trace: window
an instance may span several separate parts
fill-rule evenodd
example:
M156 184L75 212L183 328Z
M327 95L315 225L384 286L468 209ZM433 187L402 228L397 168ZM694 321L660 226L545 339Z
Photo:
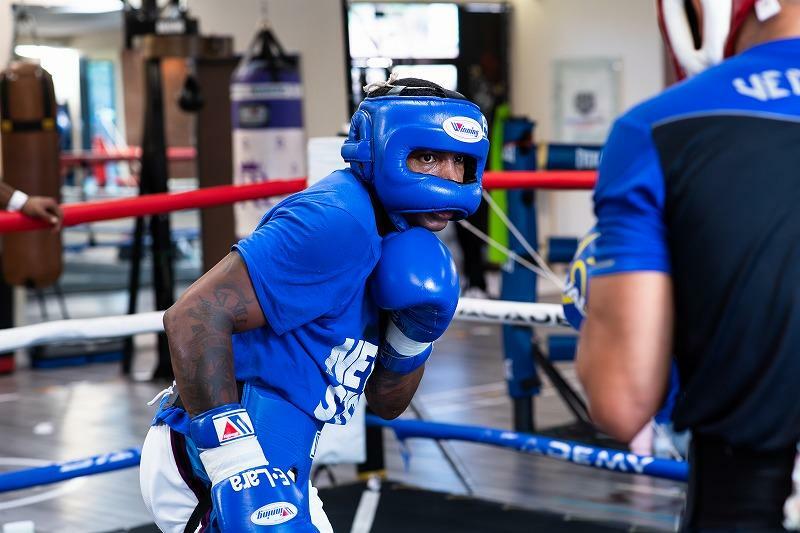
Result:
M386 80L391 72L397 71L401 77L418 77L433 81L448 89L455 90L458 84L458 70L455 64L460 55L459 30L459 8L455 3L359 3L348 4L348 26L352 105L353 109L363 98L363 87L367 84Z

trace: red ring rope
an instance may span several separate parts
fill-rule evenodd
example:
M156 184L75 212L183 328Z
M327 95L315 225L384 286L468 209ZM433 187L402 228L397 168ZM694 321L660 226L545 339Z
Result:
M68 226L110 219L150 215L186 209L210 207L298 192L306 187L305 177L286 180L278 180L246 185L231 185L208 187L188 192L152 194L131 198L88 202L62 205L64 216L63 226ZM593 171L507 171L503 172L486 172L483 186L487 189L531 188L557 190L592 189L595 183L597 173ZM0 233L49 228L48 224L25 216L17 212L0 212Z
M63 225L68 226L104 220L157 214L180 210L225 205L241 201L257 199L296 192L304 189L306 185L305 177L288 180L280 180L244 185L230 185L210 187L179 193L162 193L130 198L79 203L62 205L64 216ZM48 224L17 213L0 212L0 233L48 228Z
M593 171L584 171L568 170L566 171L497 171L485 173L483 184L485 189L489 190L500 189L529 188L555 190L561 190L592 189L595 185L597 173Z
M114 150L104 153L93 151L88 151L62 152L60 156L61 169L65 169L76 166L118 162L124 162L137 161L141 159L142 151L140 147L132 147L124 150ZM196 149L193 147L167 147L167 157L169 161L193 161L196 157Z

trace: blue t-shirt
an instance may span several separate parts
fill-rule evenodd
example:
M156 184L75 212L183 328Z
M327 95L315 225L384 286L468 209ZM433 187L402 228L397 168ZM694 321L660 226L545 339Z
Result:
M265 386L311 416L328 423L345 424L353 413L373 367L378 345L378 311L366 289L366 280L380 257L381 242L369 193L362 183L348 171L337 171L308 189L284 199L265 215L254 232L233 247L245 262L267 326L233 335L233 345L236 379Z
M800 118L800 64L797 60L800 49L800 39L785 39L756 46L682 83L677 84L655 97L631 109L616 121L603 150L594 197L594 202L600 236L596 243L598 267L592 271L594 275L630 271L671 271L667 228L664 218L669 181L665 175L674 170L681 153L661 138L660 132L667 134L674 124L688 124L693 129L724 129L719 118L743 117L796 123ZM743 144L722 146L720 136L716 144L709 142L706 149L711 152L731 148L744 151ZM710 205L716 198L704 198ZM718 188L719 195L726 192L724 188Z
M793 445L800 437L800 403L786 400L795 397L800 373L800 201L800 38L771 41L751 48L637 106L616 121L603 152L594 199L599 234L593 276L633 271L667 272L672 279L675 314L674 351L680 374L681 390L674 407L675 428L721 437L734 444L761 450Z

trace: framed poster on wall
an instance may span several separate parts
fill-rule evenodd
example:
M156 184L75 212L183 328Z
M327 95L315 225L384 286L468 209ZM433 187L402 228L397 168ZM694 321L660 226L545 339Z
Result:
M622 61L618 59L600 58L596 59L579 59L559 60L554 63L554 129L556 142L580 144L600 144L604 143L614 119L620 112L620 82Z

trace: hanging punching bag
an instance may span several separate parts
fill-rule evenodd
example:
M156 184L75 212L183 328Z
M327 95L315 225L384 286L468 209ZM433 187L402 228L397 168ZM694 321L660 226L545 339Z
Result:
M2 144L2 164L4 181L9 185L30 195L46 196L58 199L60 182L59 142L56 127L56 106L52 76L36 64L25 62L15 62L0 74L0 140ZM42 288L49 286L56 282L62 272L62 246L60 233L47 229L36 231L3 234L2 263L3 273L8 284Z
M269 27L264 26L256 34L246 54L233 74L231 86L234 184L243 184L278 179L289 179L305 176L305 141L302 112L302 90L298 57L286 54ZM250 233L256 226L267 209L280 200L273 198L260 201L239 202L234 207L237 237L242 237Z

